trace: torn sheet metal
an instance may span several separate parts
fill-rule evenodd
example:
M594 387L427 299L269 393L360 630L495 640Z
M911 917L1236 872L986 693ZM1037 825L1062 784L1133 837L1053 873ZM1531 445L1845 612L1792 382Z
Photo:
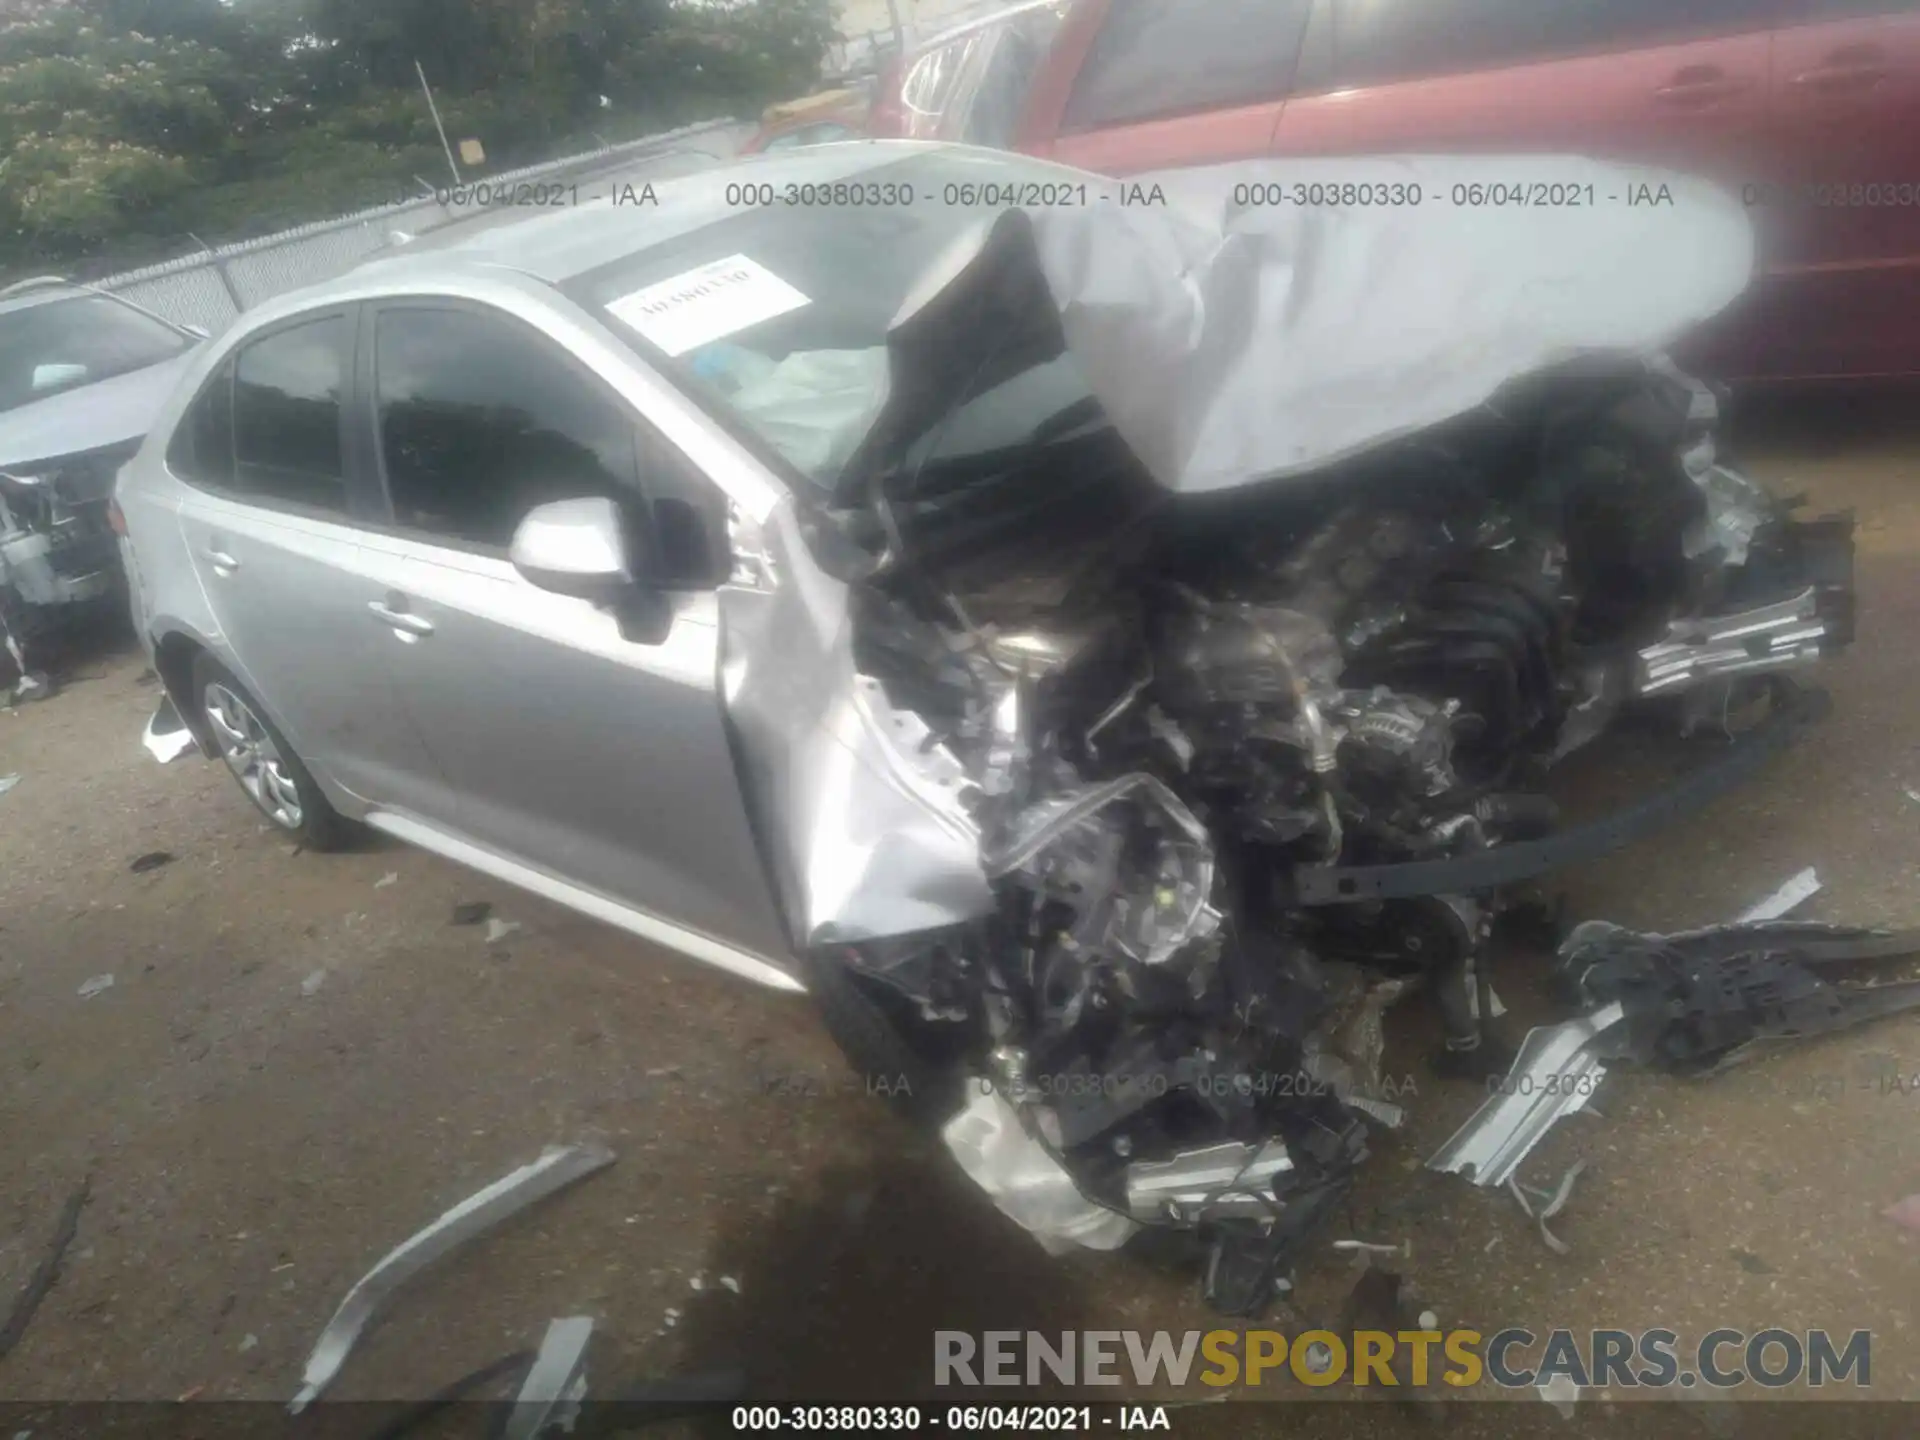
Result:
M546 1149L537 1160L514 1171L461 1202L390 1252L352 1287L315 1344L303 1373L303 1383L288 1409L298 1415L334 1379L363 1330L386 1299L404 1283L436 1261L542 1199L613 1163L614 1154L602 1145L592 1143Z
M778 507L757 539L759 558L780 580L775 587L729 586L721 591L723 692L743 785L797 948L889 937L941 928L991 914L994 901L980 857L980 833L965 803L976 788L960 763L915 714L892 707L878 681L858 673L853 656L853 619L846 585L824 573L806 553L790 501Z
M1530 1031L1501 1086L1427 1162L1427 1169L1460 1174L1481 1188L1503 1186L1560 1117L1584 1109L1605 1077L1606 1069L1598 1057L1596 1041L1624 1019L1624 1009L1616 1001L1587 1016Z
M1559 366L1654 355L1735 300L1754 274L1753 227L1739 199L1706 181L1660 170L1567 156L1456 156L1259 160L1140 176L1125 187L1148 202L1009 210L973 236L895 323L910 333L933 313L981 314L952 300L957 290L1003 299L1027 289L1017 274L1037 270L1067 343L1116 429L1163 487L1201 493L1314 470L1467 412L1493 399L1509 382ZM995 383L986 360L1021 350L1008 336L947 334L945 347L915 343L914 365L897 364L889 430L918 435L965 398L953 385ZM1514 174L1548 174L1594 201L1572 209L1451 203L1459 187L1510 185ZM1321 183L1422 199L1419 204L1236 207L1233 196ZM930 383L927 363L946 372L949 384Z
M142 737L142 745L157 762L166 764L196 749L198 742L179 714L171 698L167 696L160 701L148 723Z
M1031 1232L1049 1254L1058 1255L1079 1247L1101 1250L1118 1249L1139 1227L1125 1214L1096 1204L1081 1193L1072 1176L1025 1128L1017 1111L998 1091L975 1087L966 1107L944 1126L943 1139L963 1170L985 1191L999 1209Z
M511 1408L502 1435L504 1440L533 1440L551 1426L570 1432L587 1391L586 1358L594 1323L590 1317L569 1317L551 1321L533 1364Z
M1810 587L1799 595L1742 612L1712 617L1686 617L1672 622L1665 637L1637 652L1634 692L1644 696L1672 694L1728 678L1788 671L1817 663L1838 633L1820 611L1818 591Z
M1240 1216L1256 1220L1272 1220L1283 1207L1273 1191L1276 1177L1293 1169L1291 1157L1281 1139L1271 1137L1258 1146L1230 1141L1180 1153L1165 1161L1131 1163L1126 1172L1126 1191L1129 1211L1144 1223L1159 1223L1169 1219L1188 1224Z
M1549 1230L1547 1222L1560 1214L1571 1198L1575 1183L1586 1168L1587 1162L1584 1158L1574 1162L1551 1192L1535 1190L1520 1185L1516 1177L1508 1177L1508 1188L1529 1218L1535 1221L1543 1241L1552 1252L1563 1256L1571 1254L1571 1247Z
M1737 917L1736 923L1750 923L1780 919L1790 913L1818 893L1822 886L1815 869L1810 867L1794 874L1775 891L1749 908Z

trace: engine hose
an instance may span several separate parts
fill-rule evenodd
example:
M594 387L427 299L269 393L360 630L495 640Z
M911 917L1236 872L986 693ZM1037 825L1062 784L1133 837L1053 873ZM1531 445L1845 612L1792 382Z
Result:
M1499 830L1505 838L1517 840L1541 839L1559 829L1560 809L1551 797L1542 794L1521 792L1506 792L1482 796L1473 807L1474 816L1485 824Z

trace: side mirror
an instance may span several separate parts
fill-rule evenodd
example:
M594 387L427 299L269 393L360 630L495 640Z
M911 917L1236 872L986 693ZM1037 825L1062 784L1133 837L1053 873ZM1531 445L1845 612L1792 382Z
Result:
M641 584L627 540L627 528L617 503L603 496L544 503L528 512L517 527L510 548L510 561L524 578L541 589L612 606L628 598Z
M59 362L37 364L31 373L30 387L32 392L37 393L41 391L69 385L77 381L84 380L88 373L88 368L83 364Z

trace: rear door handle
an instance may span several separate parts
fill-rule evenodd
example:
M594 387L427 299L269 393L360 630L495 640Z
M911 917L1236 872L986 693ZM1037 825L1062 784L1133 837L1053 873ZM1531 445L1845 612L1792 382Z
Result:
M386 601L370 601L368 605L369 610L378 620L392 628L403 641L410 643L417 638L433 634L434 625L424 618L403 610L394 608Z
M213 545L204 552L205 557L217 575L224 577L233 574L239 567L239 561L229 553Z

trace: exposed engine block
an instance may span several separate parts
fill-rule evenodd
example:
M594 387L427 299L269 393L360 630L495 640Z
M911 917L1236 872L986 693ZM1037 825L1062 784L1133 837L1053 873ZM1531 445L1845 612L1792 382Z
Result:
M948 1137L974 1176L1048 1243L1117 1244L1139 1224L1197 1230L1212 1248L1210 1294L1225 1309L1258 1309L1295 1243L1341 1195L1372 1123L1394 1124L1398 1109L1377 1090L1380 1011L1413 985L1439 994L1449 1048L1479 1041L1476 958L1498 895L1427 894L1374 906L1291 908L1278 878L1313 868L1457 859L1552 832L1558 815L1538 784L1552 762L1596 735L1624 704L1698 694L1729 701L1737 684L1808 663L1852 638L1846 522L1803 523L1714 457L1704 389L1658 367L1562 423L1553 416L1478 447L1403 446L1386 466L1313 494L1272 495L1195 538L1170 522L1160 543L1125 552L1089 587L1082 569L1043 606L1033 570L948 596L951 614L919 618L939 633L943 670L961 676L936 724L977 784L982 864L1002 904L994 924L918 971L913 998L968 1017L978 1089Z

